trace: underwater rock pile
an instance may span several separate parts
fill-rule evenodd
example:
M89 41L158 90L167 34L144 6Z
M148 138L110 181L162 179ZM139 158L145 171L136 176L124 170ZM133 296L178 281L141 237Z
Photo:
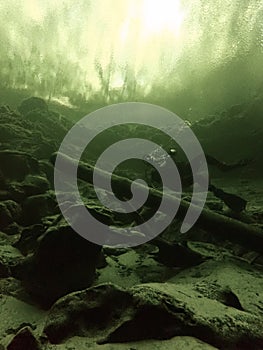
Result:
M50 110L45 102L38 98L30 98L22 103L17 112L13 111L7 106L0 107L0 304L1 315L0 334L0 348L11 350L72 349L126 349L263 349L263 282L262 278L263 260L259 251L254 251L247 245L214 234L213 229L198 225L183 236L180 232L180 220L176 219L166 231L157 239L135 248L100 247L86 240L75 233L62 217L56 201L53 184L53 156L72 122ZM248 200L247 212L229 213L220 200L210 193L205 208L224 217L231 216L250 227L262 228L263 222L262 197L256 196L254 184L243 177L240 181L235 177L235 186ZM128 219L119 214L115 216L99 203L90 184L81 179L79 185L87 197L85 204L92 213L106 223L124 226L138 217L131 215ZM224 187L231 188L233 183L230 177L224 180ZM124 189L126 182L119 176L119 190ZM206 124L200 131L204 137L209 128ZM219 183L223 181L219 176L215 179ZM183 198L188 198L191 194L186 192Z

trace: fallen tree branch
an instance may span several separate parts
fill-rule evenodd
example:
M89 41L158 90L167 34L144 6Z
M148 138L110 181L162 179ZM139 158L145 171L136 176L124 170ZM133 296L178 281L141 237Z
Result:
M220 238L229 240L246 246L247 248L263 253L263 230L258 227L244 223L235 219L224 216L207 209L203 209L199 218L195 225L200 228L206 230ZM104 179L110 177L112 184L117 190L117 195L123 198L129 198L132 181L130 179L115 175L96 168L98 178ZM172 195L165 195L169 205L174 206L178 205L178 200L180 203L180 207L176 214L176 219L183 220L189 207L189 202L179 199ZM83 162L79 162L78 167L78 178L87 182L93 184L93 178L94 168L93 166ZM149 194L147 202L152 203L160 202L162 198L163 194L160 190L149 188ZM68 156L60 154L65 164L65 169L70 169L70 166L76 165L76 161ZM140 191L148 191L147 187L141 184L135 184ZM55 164L57 153L54 153L50 160L53 165ZM106 181L101 181L102 185Z

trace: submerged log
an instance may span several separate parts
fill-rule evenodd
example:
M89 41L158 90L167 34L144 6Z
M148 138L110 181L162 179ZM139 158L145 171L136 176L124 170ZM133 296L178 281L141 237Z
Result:
M195 224L198 227L207 231L215 235L220 239L224 239L244 245L247 248L263 253L263 230L255 225L247 224L232 218L227 217L204 208L199 218ZM110 177L113 186L117 193L115 193L118 197L125 199L131 197L131 184L133 183L130 179L113 174L107 172L96 168L96 172L101 180L102 189L106 179ZM180 199L173 195L166 194L166 199L171 206L176 206L180 201L180 206L176 214L176 219L183 220L187 212L190 203L184 200ZM79 162L78 167L78 178L87 182L93 185L93 180L94 166L83 162ZM149 193L147 203L159 203L163 195L162 191L153 188L149 188ZM71 166L76 165L76 161L68 156L60 154L60 159L63 159L63 169L65 170L70 169ZM148 188L142 184L136 184L136 189L143 192L148 191ZM55 165L57 153L54 153L50 159L51 163ZM198 206L193 206L194 209L198 210Z

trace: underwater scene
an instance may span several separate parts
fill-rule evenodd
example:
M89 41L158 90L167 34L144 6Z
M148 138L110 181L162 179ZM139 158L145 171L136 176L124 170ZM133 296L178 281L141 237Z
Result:
M0 0L0 343L0 350L213 350L263 350L263 15L263 0Z

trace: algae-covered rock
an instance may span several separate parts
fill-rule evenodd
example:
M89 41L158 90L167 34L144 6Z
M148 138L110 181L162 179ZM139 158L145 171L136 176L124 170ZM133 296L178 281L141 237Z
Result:
M36 195L28 197L24 202L22 207L23 211L23 216L22 220L24 225L30 225L35 224L40 222L42 218L49 215L53 215L59 211L55 197L54 193L50 192L46 192L48 193Z
M48 109L47 103L42 99L37 97L31 97L23 101L22 102L18 108L19 112L24 115L28 114L28 113L36 110L41 111L47 111Z
M18 204L14 201L10 200L6 200L1 202L0 203L0 229L4 229L12 223L13 223L18 220L21 216L21 208L19 204Z
M44 332L47 336L50 342L55 344L60 343L66 339L75 335L89 337L93 337L98 340L121 326L126 321L132 319L134 312L132 309L133 306L131 294L118 286L111 284L105 284L67 295L56 302L51 309L45 327Z
M244 260L236 260L230 257L226 257L221 261L211 260L193 268L183 271L167 281L176 285L180 284L188 285L195 290L201 293L210 299L217 300L226 305L231 306L257 316L263 318L262 304L263 296L263 283L262 276L263 270L261 266L252 266Z
M22 261L24 257L23 256L19 251L19 250L9 245L0 245L0 278L3 278L11 276L11 271L12 267Z
M21 181L23 181L28 174L39 174L39 165L37 160L30 155L26 153L17 151L9 150L2 150L0 153L0 169L3 176L7 179Z
M112 284L105 284L67 295L56 302L50 311L44 331L51 343L60 343L73 336L93 337L100 344L136 341L144 339L167 339L177 336L192 336L219 348L230 349L234 346L239 349L245 349L252 345L259 350L263 344L263 336L262 332L263 322L261 317L248 311L238 309L235 305L226 305L221 299L211 298L206 295L206 290L197 290L191 284L183 283L176 284L172 283L148 283L139 285L126 290Z
M58 114L48 109L45 101L39 98L33 97L22 102L22 104L18 108L22 116L4 107L0 108L0 122L1 126L0 131L0 147L3 151L8 149L14 151L27 153L39 159L47 159L57 150L67 131L72 126L71 122Z
M34 252L38 245L38 239L46 230L46 228L44 224L34 224L32 225L31 225L21 229L21 233L18 239L14 242L13 246L20 250L22 254L26 256L27 255Z
M45 177L37 175L27 175L25 179L22 184L22 188L27 196L30 196L42 194L49 190L50 189L50 185L48 180Z

